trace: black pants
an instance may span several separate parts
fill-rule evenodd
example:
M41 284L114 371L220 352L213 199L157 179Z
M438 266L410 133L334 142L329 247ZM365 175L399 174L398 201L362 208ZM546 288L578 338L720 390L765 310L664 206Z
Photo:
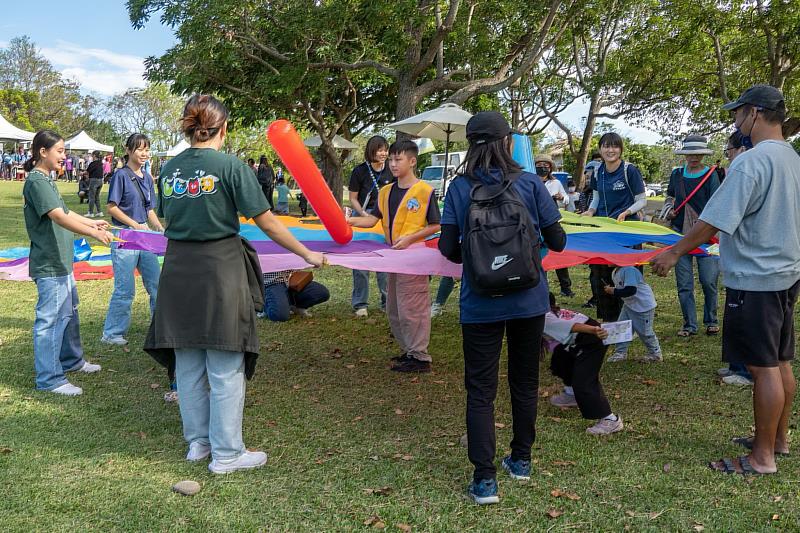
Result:
M262 185L261 187L264 194L270 206L270 210L274 210L273 195L274 189L274 185Z
M607 285L614 286L612 275L614 266L606 265L590 265L590 283L593 297L596 303L597 313L597 318L606 322L615 321L618 319L622 306L622 300L615 296L606 294L603 287Z
M539 360L542 333L544 325L544 316L478 324L462 324L463 346L465 365L465 386L467 394L466 418L468 442L468 456L474 467L474 480L496 478L495 460L496 442L494 419L494 402L497 394L499 363L504 334L507 338L508 352L508 379L511 397L513 428L512 450L511 455L514 460L530 460L532 445L535 439L535 425L537 413Z
M571 280L568 267L561 269L556 269L556 275L560 285L560 289L562 293L569 293L571 290Z
M576 401L583 418L595 420L606 417L612 413L610 406L599 379L599 374L607 349L600 339L593 335L582 333L577 335L575 345L568 347L559 344L553 352L551 362L551 370L554 375L562 379L565 385L573 387Z

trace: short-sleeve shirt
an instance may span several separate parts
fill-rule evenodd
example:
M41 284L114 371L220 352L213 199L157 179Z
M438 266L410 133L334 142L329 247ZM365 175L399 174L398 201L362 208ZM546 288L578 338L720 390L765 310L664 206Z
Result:
M720 243L720 265L725 286L733 289L747 291L780 291L788 289L800 278L800 157L788 142L766 139L737 157L728 169L727 177L708 203L700 216L701 220L721 230Z
M394 218L401 203L403 198L407 192L409 188L400 188L397 182L395 182L389 192L388 205L389 209L388 218L388 223L389 227L393 227ZM435 224L439 224L441 220L441 215L437 198L436 191L432 191L426 215L426 222L430 225ZM369 213L380 219L384 219L384 214L380 212L380 208L378 204Z
M61 208L68 213L69 211L54 182L46 174L34 169L29 174L23 188L24 216L27 231L31 242L29 258L29 277L34 278L56 277L69 275L73 271L74 234L51 220L48 213L54 209Z
M169 239L188 241L204 241L215 240L238 234L240 228L238 213L248 218L254 217L268 210L269 206L254 173L246 164L235 157L210 148L190 148L166 163L161 171L158 184L162 201L158 203L157 213L165 219L165 236Z
M471 289L468 277L462 277L460 296L460 323L488 323L512 319L542 316L550 309L546 275L541 270L539 284L535 287L498 297L484 296L476 293ZM561 216L544 184L538 176L524 171L512 185L527 207L536 232L540 233L542 228L547 228L560 220ZM451 183L446 194L444 212L441 223L458 226L462 236L470 203L471 180L465 176L457 176ZM500 182L499 173L488 176L482 175L481 180L488 184ZM469 257L464 257L464 261L468 261Z
M156 195L152 177L143 170L143 177L138 176L127 166L115 171L110 181L108 197L108 203L114 203L129 217L141 224L147 221L148 212L154 208ZM112 216L112 222L120 227L126 225Z
M695 190L701 180L709 171L709 167L704 167L700 172L692 174L687 172L686 167L673 170L670 177L667 194L674 199L676 207L682 204L687 196ZM699 190L687 202L698 215L702 212L713 194L719 187L721 181L717 170L708 178ZM682 232L685 214L685 206L678 213L671 223L674 230Z
M652 288L645 281L643 275L637 268L630 266L616 268L611 276L616 289L620 289L633 286L636 287L636 293L631 296L622 298L625 305L631 310L637 313L644 313L656 308L657 304Z
M591 189L599 192L599 202L595 216L616 218L624 211L634 203L636 195L645 193L645 185L639 169L634 164L627 164L627 182L625 178L625 162L621 161L619 167L613 172L607 172L603 162L592 176L590 183Z
M277 198L278 203L287 203L289 197L290 191L289 187L285 184L280 184L277 186L278 200Z
M395 181L389 169L389 165L385 164L383 169L379 172L374 170L369 164L365 162L355 167L352 171L348 188L350 192L357 192L359 202L365 211L369 212L373 210L377 204L378 195L380 188ZM373 180L373 176L377 184L377 189ZM369 201L365 204L369 194Z

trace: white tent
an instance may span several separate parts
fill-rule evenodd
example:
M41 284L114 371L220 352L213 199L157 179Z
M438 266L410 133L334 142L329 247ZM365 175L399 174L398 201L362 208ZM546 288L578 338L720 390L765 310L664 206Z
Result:
M91 138L85 131L81 131L80 133L65 142L65 149L79 151L87 151L89 152L96 151L113 153L114 147L110 145L105 145L98 142Z
M350 150L358 149L360 147L354 143L338 135L334 135L333 142L333 147L337 149ZM321 137L317 135L309 138L304 141L305 146L312 147L318 147L322 145Z
M28 132L14 126L10 123L0 114L0 139L20 141L32 141L35 134L32 132Z
M174 157L181 153L187 149L190 148L190 144L184 139L166 151L158 152L156 155L159 157Z

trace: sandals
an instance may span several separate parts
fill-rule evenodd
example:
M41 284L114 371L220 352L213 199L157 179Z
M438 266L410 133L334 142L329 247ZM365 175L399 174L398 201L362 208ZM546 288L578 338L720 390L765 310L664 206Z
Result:
M751 451L753 447L754 436L749 437L738 437L731 439L732 443L743 447ZM775 456L789 456L790 452L775 451Z
M762 473L755 470L750 463L748 455L738 456L739 466L739 470L730 458L724 458L720 459L722 469L713 462L708 463L709 468L715 471L727 474L740 474L744 476L751 475L759 476L762 475L768 475L768 473Z
M687 337L696 335L697 333L694 331L689 330L685 329L682 329L678 331L677 336L682 337Z
M720 331L720 330L719 326L708 326L706 329L706 335L709 336L717 335Z

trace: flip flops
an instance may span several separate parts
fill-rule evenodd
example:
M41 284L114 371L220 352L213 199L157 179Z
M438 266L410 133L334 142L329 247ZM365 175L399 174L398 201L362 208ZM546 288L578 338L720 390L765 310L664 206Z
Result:
M682 329L678 331L677 336L682 337L686 337L693 336L697 334L696 332L685 329Z
M715 471L727 474L740 474L744 476L752 475L757 476L771 474L769 473L762 473L755 470L750 463L748 456L744 455L738 457L739 465L739 470L730 458L721 458L720 461L721 465L713 462L708 463L709 468Z
M708 326L706 329L706 335L709 336L717 335L720 331L720 330L719 326Z
M750 436L751 437L737 437L732 439L731 442L752 451L754 437ZM791 452L774 451L776 457L780 456L782 457L789 456Z

